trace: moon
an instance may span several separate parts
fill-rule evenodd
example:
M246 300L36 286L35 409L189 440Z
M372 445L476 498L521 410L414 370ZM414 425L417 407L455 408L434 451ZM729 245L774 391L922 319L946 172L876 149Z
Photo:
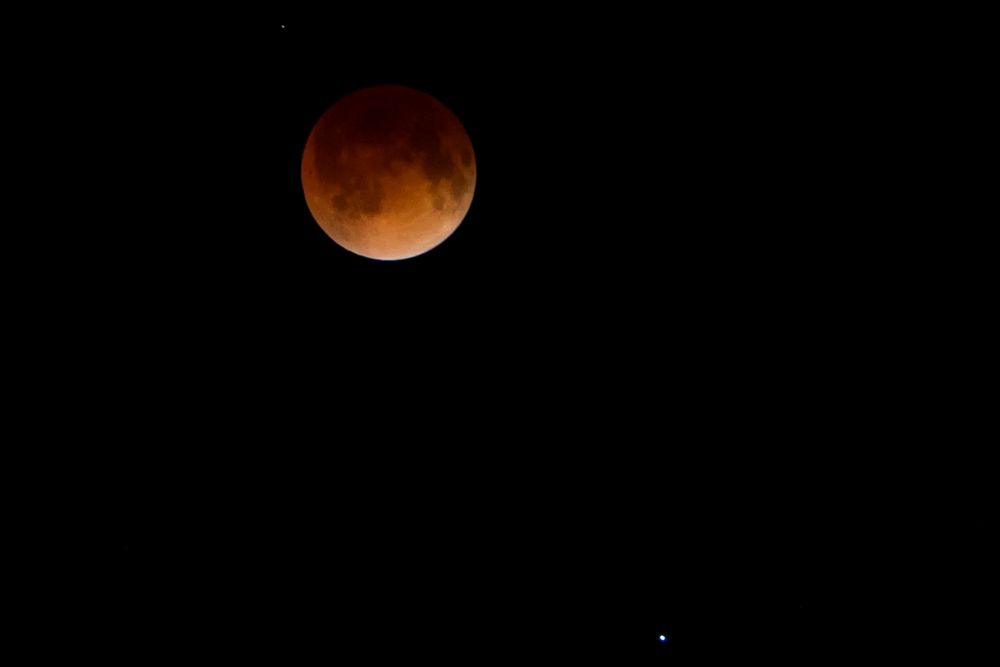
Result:
M456 230L470 209L476 182L476 159L468 134L456 116L440 102L424 92L401 86L377 86L356 91L337 101L318 119L309 136L302 156L301 177L306 203L316 222L334 242L353 253L377 260L397 260L416 257L438 246Z

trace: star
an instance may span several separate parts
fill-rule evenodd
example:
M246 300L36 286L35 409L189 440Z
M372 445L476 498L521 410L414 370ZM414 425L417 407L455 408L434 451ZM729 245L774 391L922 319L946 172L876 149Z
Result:
M659 640L661 643L665 643L667 642L667 638L666 635L661 634L660 636L659 634Z

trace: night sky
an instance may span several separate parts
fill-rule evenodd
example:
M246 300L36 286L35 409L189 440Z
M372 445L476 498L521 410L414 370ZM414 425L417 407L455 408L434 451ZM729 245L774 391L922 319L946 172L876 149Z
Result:
M837 192L852 185L842 153L857 105L815 82L834 80L821 21L804 15L796 32L779 30L768 16L717 10L613 13L577 7L551 19L506 6L450 11L359 9L329 17L273 11L223 21L192 17L137 17L77 38L49 84L61 102L38 111L75 178L40 199L40 217L53 220L37 276L52 296L36 304L59 381L40 371L29 391L54 391L60 425L73 424L85 446L59 459L81 490L66 510L66 548L87 554L68 569L69 613L94 622L78 641L125 665L162 655L302 664L415 661L472 665L491 658L557 664L717 664L730 656L767 664L808 664L843 620L837 611L868 561L842 537L855 527L842 514L877 473L867 464L854 415L860 329L841 312L882 313L878 294L853 301L877 245ZM313 123L339 96L377 83L413 86L438 98L464 123L477 154L478 182L470 213L452 237L428 254L397 263L366 260L336 246L311 219L299 183L302 149Z

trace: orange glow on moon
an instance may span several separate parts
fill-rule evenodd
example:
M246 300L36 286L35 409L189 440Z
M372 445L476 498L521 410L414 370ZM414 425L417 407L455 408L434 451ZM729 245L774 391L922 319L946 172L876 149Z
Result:
M334 103L315 124L306 143L301 166L302 185L308 207L318 224L335 242L351 252L374 259L397 260L421 255L447 239L463 220L471 205L476 181L476 161L467 132L451 111L428 94L402 86L380 86L357 91Z

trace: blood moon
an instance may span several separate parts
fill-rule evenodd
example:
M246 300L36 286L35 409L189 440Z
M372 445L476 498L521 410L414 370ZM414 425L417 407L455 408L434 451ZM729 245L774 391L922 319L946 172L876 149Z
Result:
M471 206L476 180L476 160L467 132L453 113L429 94L403 86L379 86L360 90L338 100L319 119L309 135L302 158L301 177L307 205L318 224L336 243L356 254L379 260L399 260L423 254L448 238L460 224Z

